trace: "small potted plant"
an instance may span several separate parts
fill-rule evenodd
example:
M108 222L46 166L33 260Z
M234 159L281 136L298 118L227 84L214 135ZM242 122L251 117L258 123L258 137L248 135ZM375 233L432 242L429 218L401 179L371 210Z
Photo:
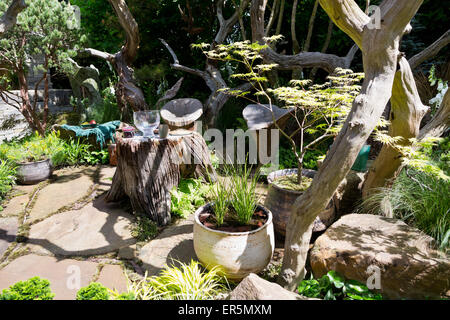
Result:
M263 270L270 262L274 249L274 232L272 220L272 213L265 207L257 203L257 196L255 192L258 175L251 176L251 171L245 166L240 169L227 170L232 174L228 183L223 179L218 179L212 187L213 201L201 207L195 212L193 237L195 251L198 258L209 270L218 265L229 280L239 281L250 273L257 273Z
M36 133L36 134L22 142L16 142L2 145L0 149L0 158L7 160L15 165L18 184L35 184L49 178L52 173L52 157L57 157L61 155L62 149L62 140L59 139L57 134L53 132L46 137L42 137Z
M293 203L310 185L315 172L303 169L303 161L307 152L311 150L326 139L334 136L340 131L342 124L351 108L352 103L361 88L358 84L365 75L338 68L321 84L313 84L311 80L291 80L288 86L268 88L268 80L265 75L274 68L276 64L264 64L261 53L268 46L246 41L223 45L219 45L212 50L202 44L194 46L200 48L208 58L238 65L247 72L233 75L233 77L250 83L255 91L252 96L249 91L223 89L222 91L234 96L246 99L261 108L261 112L265 111L271 113L274 126L289 143L296 159L296 167L273 172L268 175L269 188L265 203L266 207L271 210L274 216L274 227L279 234L284 235ZM289 111L295 126L290 133L277 122L276 109L271 101L276 101ZM330 202L326 210L316 219L313 231L321 231L334 220L334 204ZM267 39L269 43L279 39L275 36Z

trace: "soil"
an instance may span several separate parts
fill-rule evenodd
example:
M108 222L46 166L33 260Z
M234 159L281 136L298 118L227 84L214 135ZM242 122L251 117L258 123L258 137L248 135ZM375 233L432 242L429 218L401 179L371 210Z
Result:
M268 215L261 209L257 209L250 220L249 224L245 225L240 224L234 217L233 219L233 214L228 214L225 216L223 224L221 226L217 226L215 216L212 208L209 208L203 213L199 215L199 221L206 227L215 230L229 232L246 232L250 231L255 230L261 227L266 223L268 219Z
M287 175L276 178L273 183L274 184L280 188L287 190L297 191L302 192L309 188L310 185L313 179L305 176L302 176L302 180L301 184L298 184L297 179L297 174L290 174L292 175Z

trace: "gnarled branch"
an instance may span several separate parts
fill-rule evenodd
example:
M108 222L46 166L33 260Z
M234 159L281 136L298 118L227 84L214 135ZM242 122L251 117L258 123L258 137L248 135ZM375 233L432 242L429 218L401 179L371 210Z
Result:
M439 53L439 51L443 49L444 47L450 43L450 29L449 29L438 39L425 49L419 53L410 58L409 61L411 68L414 69L420 65L422 63L427 60L432 58Z
M13 0L13 1L10 5L5 13L0 18L0 37L6 32L13 27L16 23L17 17L19 13L25 9L27 5L26 6L25 0Z

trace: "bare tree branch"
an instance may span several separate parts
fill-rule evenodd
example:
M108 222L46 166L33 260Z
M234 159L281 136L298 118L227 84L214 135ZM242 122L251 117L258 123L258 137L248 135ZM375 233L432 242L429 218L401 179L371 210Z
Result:
M0 18L0 37L11 28L16 24L17 16L19 13L25 9L27 5L26 6L25 0L13 0L13 1L4 14Z
M440 50L441 50L450 43L450 29L449 29L437 40L425 49L419 53L410 58L409 61L411 68L413 69L417 68L420 64L427 60L432 58L438 54Z

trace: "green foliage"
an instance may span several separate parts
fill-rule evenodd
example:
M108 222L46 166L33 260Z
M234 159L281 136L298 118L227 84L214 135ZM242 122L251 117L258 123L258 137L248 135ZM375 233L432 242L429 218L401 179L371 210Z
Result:
M14 164L13 166L9 161L1 160L0 161L0 205L5 195L12 189L12 185L15 183L16 177L16 172ZM0 211L4 210L3 209L1 205L0 206Z
M139 281L129 284L128 288L128 292L133 294L137 300L203 300L212 299L227 288L222 283L224 279L220 276L221 272L219 267L215 267L208 271L204 271L200 263L196 261L192 260L189 264L178 262L178 266L168 267L161 271L160 275L151 277L146 277Z
M437 83L437 95L429 101L431 108L431 114L434 115L435 113L439 108L448 89L448 82L443 80L436 77L435 70L435 66L433 65L430 70L429 73L429 77L430 85L434 87Z
M37 277L33 277L25 281L21 281L9 287L9 289L4 289L0 295L0 300L53 300L54 296L50 289L50 284L48 280Z
M77 295L76 299L79 300L109 300L110 298L109 290L101 284L96 282L92 282L86 287L81 288L77 293Z
M212 196L214 200L213 209L214 207L214 217L216 221L217 226L221 226L223 224L225 216L229 208L230 202L231 191L225 180L225 179L218 178L217 180L211 188Z
M314 279L311 274L311 279L301 281L298 287L298 291L301 295L312 298L318 298L326 300L381 300L383 296L370 292L369 289L363 284L354 280L346 280L338 273L332 270L318 280Z
M210 186L206 184L200 179L182 179L179 184L178 187L174 187L171 191L171 209L173 214L180 217L185 218L195 211L195 208L199 207L205 204L207 202L205 200L210 190Z
M121 119L121 114L117 104L117 100L116 98L114 85L110 80L109 86L102 90L101 94L102 98L102 103L86 107L87 116L87 120L94 120L98 123L104 123L112 121Z
M139 241L147 241L152 239L155 238L158 233L158 228L157 224L148 217L143 215L138 215L136 221L135 225L132 230L132 236L136 238Z
M109 155L108 151L104 149L98 151L92 150L92 145L81 143L80 139L65 141L59 138L59 132L52 131L43 137L37 133L20 141L16 141L8 143L4 143L0 145L0 160L8 161L8 163L15 165L24 162L37 161L49 158L54 166L85 164L89 165L104 164L109 163Z
M271 89L266 74L275 68L277 64L264 64L261 53L268 46L248 41L242 41L225 45L219 44L211 51L208 44L197 44L192 46L201 50L208 58L236 65L235 70L244 70L243 74L235 71L230 78L249 82L255 92L253 97L250 91L234 90L227 88L219 90L232 96L242 98L268 109L273 113L272 100L283 104L283 107L289 109L298 127L293 133L287 133L275 123L276 127L289 142L297 161L294 167L299 169L300 176L306 152L322 141L337 134L349 112L353 101L361 89L359 84L365 75L361 73L354 73L350 70L337 68L332 76L327 76L327 81L321 84L312 84L312 80L291 80L288 86L283 86ZM274 43L283 37L278 35L266 38L267 43ZM301 136L301 144L297 145L294 138L296 134Z
M228 169L228 174L230 174L230 185L231 205L234 209L236 214L236 218L239 223L246 226L250 221L255 211L258 200L256 189L259 174L257 173L252 174L251 169L245 164L241 166L233 166Z
M30 136L19 142L17 141L6 143L2 143L0 146L0 159L6 160L12 163L17 164L24 162L29 162L38 161L50 158L58 165L58 159L63 151L64 141L59 138L59 133L52 132L43 137L42 137L36 132L35 134Z

